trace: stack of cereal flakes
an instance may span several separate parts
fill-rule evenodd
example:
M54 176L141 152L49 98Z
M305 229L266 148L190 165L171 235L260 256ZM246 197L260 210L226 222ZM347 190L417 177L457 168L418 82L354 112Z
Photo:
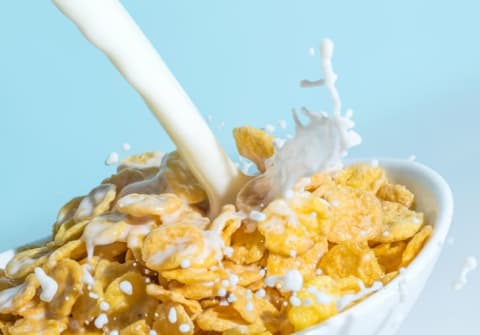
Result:
M174 152L163 157L161 164L157 153L147 153L125 159L115 174L85 196L73 199L60 210L51 239L44 243L22 247L0 275L0 332L6 335L29 334L145 334L183 335L202 334L289 334L319 323L364 299L390 281L414 259L432 232L432 227L424 224L423 214L413 210L414 196L405 186L389 183L382 168L368 164L356 164L334 174L319 173L301 180L287 196L274 200L261 211L240 214L232 204L224 206L220 214L211 221L205 214L206 195L178 154ZM273 154L272 137L257 128L243 127L233 131L239 152L255 163L261 172L265 169L265 160ZM132 192L143 190L143 194Z

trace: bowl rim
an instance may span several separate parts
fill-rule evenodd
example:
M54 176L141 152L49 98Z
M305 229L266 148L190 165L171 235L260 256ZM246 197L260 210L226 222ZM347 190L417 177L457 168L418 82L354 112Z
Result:
M323 322L318 324L294 333L294 335L307 335L313 331L323 329L338 324L341 320L351 318L361 309L371 307L386 298L390 294L391 290L396 289L401 283L405 275L421 272L423 264L434 258L437 252L442 249L452 222L454 206L453 194L449 185L443 177L437 172L431 168L417 161L394 158L358 158L346 160L345 166L357 163L368 163L374 160L379 162L379 166L384 168L388 174L388 166L395 166L401 169L416 171L417 175L430 179L431 183L436 186L433 193L439 205L436 220L432 234L420 252L410 264L395 278L384 286L383 288L351 308L341 312Z

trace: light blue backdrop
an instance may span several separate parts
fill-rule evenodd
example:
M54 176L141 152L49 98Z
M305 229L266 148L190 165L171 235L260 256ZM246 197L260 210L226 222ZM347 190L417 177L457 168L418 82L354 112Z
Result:
M235 153L230 134L232 126L247 124L259 126L290 118L290 107L305 105L317 110L330 110L330 101L323 90L300 90L297 81L306 78L318 79L320 72L318 59L307 54L310 47L317 47L323 37L331 37L336 43L334 66L339 75L338 85L345 105L354 108L357 127L365 143L353 151L352 156L382 156L405 157L415 153L419 160L435 168L450 181L456 196L456 223L452 233L457 242L445 252L424 297L403 329L402 334L448 334L458 329L463 334L475 334L480 275L475 272L470 280L478 282L455 295L450 292L450 282L457 276L464 255L480 254L478 239L480 232L478 215L480 135L480 84L479 5L475 0L439 1L266 1L152 1L124 0L125 5L144 30L203 113L213 115L213 126L225 121L225 128L216 132L231 154ZM138 96L100 53L92 47L49 1L2 1L0 9L0 175L2 179L0 191L0 248L6 248L43 236L48 232L60 205L73 196L84 193L114 170L103 165L105 157L125 142L131 143L134 152L156 149L171 150L172 145Z

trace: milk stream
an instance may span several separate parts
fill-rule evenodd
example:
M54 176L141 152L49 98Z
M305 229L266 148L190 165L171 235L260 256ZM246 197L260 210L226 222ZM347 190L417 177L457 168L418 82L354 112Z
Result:
M233 202L235 196L245 181L245 177L240 173L225 153L208 126L194 105L144 34L118 0L53 0L56 6L77 25L86 38L106 55L130 84L138 91L170 137L196 177L206 190L210 203L210 215L213 216L219 212L221 205Z
M241 210L249 212L253 209L262 207L291 189L295 182L301 178L309 176L320 171L334 171L342 168L342 158L348 154L348 149L361 143L361 137L353 130L354 124L351 118L351 111L347 111L345 115L341 115L341 101L335 85L337 76L333 70L332 59L334 46L332 40L324 39L320 47L321 64L324 74L324 79L316 81L301 81L301 87L308 87L325 86L328 90L333 101L334 110L332 116L322 113L317 113L310 111L304 107L301 112L310 120L307 124L302 124L297 114L293 112L296 127L295 136L284 144L267 163L267 168L265 173L253 179L243 187L237 198L237 205Z

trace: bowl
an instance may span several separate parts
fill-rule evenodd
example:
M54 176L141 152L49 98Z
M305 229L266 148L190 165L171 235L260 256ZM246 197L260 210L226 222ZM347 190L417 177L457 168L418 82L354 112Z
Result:
M453 199L451 190L447 183L438 173L424 165L414 161L391 159L379 159L380 166L384 168L390 181L403 184L415 194L416 209L425 213L426 222L434 226L432 235L418 255L408 267L402 270L400 274L382 289L362 302L322 323L297 333L295 335L392 335L397 333L401 325L419 297L438 259L448 233L453 214Z
M432 235L414 261L393 280L382 289L362 302L322 323L297 333L295 335L392 335L396 333L419 297L432 271L444 244L452 220L453 210L453 199L451 191L445 180L437 173L431 169L417 162L394 159L380 159L379 164L385 170L390 181L402 184L408 187L416 196L416 209L423 212L427 223L432 224L434 228ZM15 250L8 250L0 254L0 269L13 257Z

